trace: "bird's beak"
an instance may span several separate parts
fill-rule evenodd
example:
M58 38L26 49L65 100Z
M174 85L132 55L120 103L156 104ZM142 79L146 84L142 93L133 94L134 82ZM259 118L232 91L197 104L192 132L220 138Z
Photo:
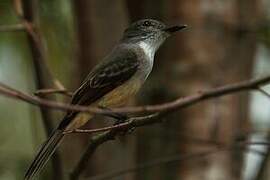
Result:
M178 26L173 26L165 28L164 31L168 33L173 33L181 30L186 28L188 26L186 25L182 25Z

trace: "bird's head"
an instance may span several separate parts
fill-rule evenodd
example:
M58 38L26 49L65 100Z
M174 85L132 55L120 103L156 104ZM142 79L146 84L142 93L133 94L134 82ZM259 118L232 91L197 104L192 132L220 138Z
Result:
M186 25L168 26L167 26L163 23L159 21L151 19L142 19L131 24L124 32L124 33L122 41L133 43L140 43L142 42L147 44L155 48L156 49L163 43L165 39L175 32L179 31L187 27Z

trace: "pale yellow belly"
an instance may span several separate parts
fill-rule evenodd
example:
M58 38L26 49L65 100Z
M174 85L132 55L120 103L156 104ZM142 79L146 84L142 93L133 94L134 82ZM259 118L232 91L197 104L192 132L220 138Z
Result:
M130 81L116 88L101 98L98 102L98 106L105 107L111 107L109 108L115 107L119 107L125 105L131 98L135 96L141 86L141 83L137 80L135 81Z
M141 86L140 80L136 81L138 80L134 81L129 81L118 87L113 90L104 96L99 100L93 104L89 105L92 107L96 106L103 107L111 108L116 107L120 107L124 105L137 93ZM85 113L79 113L72 121L68 126L66 129L69 130L75 129L80 127L86 123L88 121L94 116L93 114Z

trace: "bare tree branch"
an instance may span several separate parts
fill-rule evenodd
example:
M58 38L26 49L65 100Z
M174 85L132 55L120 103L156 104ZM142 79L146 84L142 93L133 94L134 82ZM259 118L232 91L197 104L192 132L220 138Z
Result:
M80 175L84 170L87 166L89 160L99 145L100 145L108 141L112 140L122 131L127 131L132 128L151 124L156 123L161 121L161 118L170 112L179 108L182 108L187 106L192 105L203 100L212 98L232 93L237 92L243 90L248 90L257 89L261 85L269 82L269 77L264 79L262 84L258 83L258 79L256 80L247 81L230 85L225 86L211 90L203 92L198 93L198 95L189 96L183 99L179 99L170 103L166 103L162 105L157 105L147 109L155 109L155 108L160 110L160 112L149 116L139 117L139 119L133 119L131 118L126 122L115 126L93 130L89 130L90 134L96 131L110 130L109 131L99 134L95 136L91 139L87 149L80 159L78 163L75 167L70 176L71 180L75 180L79 178ZM82 133L88 133L87 130L83 130ZM162 107L167 110L160 109L158 108ZM171 109L167 108L171 106ZM79 132L77 129L75 132Z
M56 78L54 76L48 65L46 56L44 48L41 41L40 33L38 33L37 28L34 28L33 22L35 17L33 16L34 12L33 7L36 3L36 2L25 1L23 2L20 0L14 0L14 8L15 12L19 18L21 23L21 24L26 32L28 34L31 41L35 47L37 52L40 57L35 59L37 61L39 66L41 66L41 70L39 71L44 71L45 74L49 76L47 79L52 81L52 82L56 89L65 90L65 88L60 81ZM34 7L36 12L37 11L38 7Z
M231 94L243 91L248 91L253 90L270 82L270 75L262 78L258 78L251 80L244 81L237 83L231 84L199 92L193 95L188 96L181 98L175 100L170 102L156 105L149 105L132 107L114 108L109 110L95 107L88 107L77 105L70 105L40 98L33 96L31 96L7 86L0 82L0 93L12 98L18 99L29 103L35 105L41 106L57 110L67 111L67 110L104 114L115 112L116 113L149 113L167 111L172 111L176 109L184 108L198 103L202 101L211 99Z
M107 110L99 108L93 107L92 108L81 106L76 105L74 106L43 99L33 96L28 95L0 83L0 93L1 93L9 97L15 98L32 104L59 110L70 110L87 112L105 114L116 112L133 113L160 112L153 115L142 117L139 119L128 121L128 123L120 125L116 127L110 128L111 130L105 132L92 137L90 144L72 173L71 174L71 179L77 179L88 163L89 159L95 151L98 146L108 141L113 139L123 130L127 130L132 127L136 127L153 123L160 122L160 118L170 112L193 105L202 101L211 99L226 95L231 94L242 91L254 90L263 85L270 82L270 76L259 78L255 79L232 84L216 88L185 97L186 98L180 98L174 101L162 104L156 105L140 106L136 107L118 108Z
M89 111L87 107L83 106L75 105L70 105L42 98L36 96L32 96L22 92L14 89L0 82L0 94L2 94L8 97L26 102L30 104L44 107L49 108L55 110L60 110L65 111L69 110L78 111L87 112L91 113L93 111ZM110 112L109 110L105 110L100 108L90 108L96 113L103 113Z
M161 113L157 113L153 114L145 116L128 118L125 122L115 125L101 128L93 129L79 129L69 130L64 132L65 134L78 133L85 133L89 134L102 132L112 130L127 131L125 130L131 129L137 127L148 125L159 122L161 122L156 120L156 119L161 117Z

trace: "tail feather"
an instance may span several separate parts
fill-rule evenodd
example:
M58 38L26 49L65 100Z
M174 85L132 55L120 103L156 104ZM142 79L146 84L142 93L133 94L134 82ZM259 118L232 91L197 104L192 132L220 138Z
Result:
M34 178L41 170L45 165L56 149L58 145L61 141L64 135L62 130L57 130L59 129L55 130L45 143L44 143L36 156L34 160L31 164L26 173L24 179L26 180L30 180Z

